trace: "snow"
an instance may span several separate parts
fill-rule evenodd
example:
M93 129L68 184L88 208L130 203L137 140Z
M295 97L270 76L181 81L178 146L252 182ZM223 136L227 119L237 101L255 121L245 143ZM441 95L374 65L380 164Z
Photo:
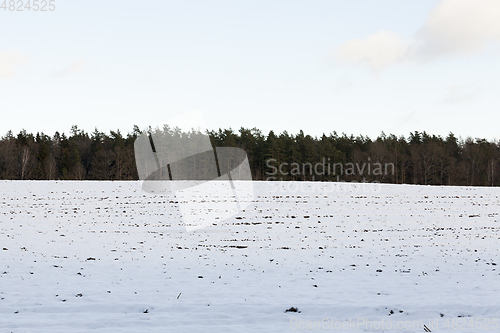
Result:
M147 194L138 182L1 181L0 211L0 332L281 332L306 331L369 332L424 332L424 327L403 327L420 321L434 332L452 332L452 320L459 324L459 332L499 331L500 316L499 223L499 188L492 188L301 182L254 182L254 198L245 211L224 221L216 220L211 226L190 232L181 223L179 204L177 197ZM204 197L191 198L200 202L199 214L214 215ZM214 202L228 200L215 192L209 199ZM301 312L284 312L294 306Z

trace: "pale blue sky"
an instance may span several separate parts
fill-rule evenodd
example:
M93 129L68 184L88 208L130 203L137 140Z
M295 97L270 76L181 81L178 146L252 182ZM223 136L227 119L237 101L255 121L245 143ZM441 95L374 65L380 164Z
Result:
M209 129L223 128L256 127L266 133L270 130L296 133L301 129L314 136L335 131L376 137L381 131L407 136L410 131L424 131L445 136L451 131L463 137L498 138L500 70L500 2L493 0L337 1L68 1L55 0L56 10L52 12L13 12L0 10L0 135L11 129L16 133L23 128L31 132L42 131L51 135L57 130L68 133L73 123L90 132L96 127L102 131L121 129L126 134L135 123L141 127L160 124L173 117L189 111L202 110Z

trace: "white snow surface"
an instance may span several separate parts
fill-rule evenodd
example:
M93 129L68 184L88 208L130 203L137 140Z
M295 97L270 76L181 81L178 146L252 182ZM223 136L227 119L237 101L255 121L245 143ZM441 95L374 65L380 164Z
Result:
M499 251L500 237L500 189L483 187L442 187L399 185L354 185L347 183L293 182L254 182L255 198L244 211L225 221L216 221L209 227L189 232L182 226L177 197L147 194L139 182L1 181L0 189L0 332L282 332L305 331L370 332L425 332L419 322L434 332L500 332L500 269ZM215 193L209 198L191 198L199 201L199 215L210 214L210 202L229 200ZM301 312L284 312L294 306ZM451 327L453 321L462 327Z

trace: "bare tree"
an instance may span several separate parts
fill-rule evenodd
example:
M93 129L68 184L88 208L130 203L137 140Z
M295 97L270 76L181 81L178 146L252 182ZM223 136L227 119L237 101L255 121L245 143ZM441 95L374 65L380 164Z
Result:
M30 161L31 157L30 148L27 146L23 146L21 149L21 155L20 153L21 163L21 179L23 180L27 178L25 177L28 177L30 169Z

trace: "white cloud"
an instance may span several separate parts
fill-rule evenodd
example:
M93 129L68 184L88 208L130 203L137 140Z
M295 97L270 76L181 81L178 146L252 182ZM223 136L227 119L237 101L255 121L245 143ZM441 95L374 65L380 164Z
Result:
M494 42L500 42L500 0L442 0L430 13L422 27L414 38L405 40L393 31L381 31L362 39L356 39L346 42L337 49L336 56L339 60L348 63L359 63L364 64L376 70L406 61L417 61L434 59L441 56L463 54L469 54L481 51L488 44Z
M347 90L352 89L353 85L351 81L346 77L343 77L333 86L332 91L337 92L339 92Z
M465 103L473 100L477 97L481 90L478 88L472 90L462 87L456 85L452 85L448 90L447 95L444 99L443 102L447 104L456 104Z
M0 79L10 79L16 76L16 67L26 67L28 64L28 60L24 57L20 51L14 49L0 52Z
M409 42L404 40L395 33L390 31L381 31L372 35L371 35L364 39L359 39L351 40L340 46L335 55L341 60L345 62L359 63L367 65L372 68L377 70L404 60L409 46Z
M53 74L54 77L62 77L74 74L74 73L78 72L84 67L85 63L83 60L78 60L74 62L69 66L55 71Z
M420 32L418 38L423 40L422 51L429 56L438 56L447 54L468 53L473 53L481 50L490 42L500 42L500 1L496 0L442 0L431 12Z
M395 118L395 119L391 126L388 128L389 132L397 131L401 132L401 129L405 127L409 124L411 123L411 121L415 120L416 113L415 111L411 111L400 116Z

